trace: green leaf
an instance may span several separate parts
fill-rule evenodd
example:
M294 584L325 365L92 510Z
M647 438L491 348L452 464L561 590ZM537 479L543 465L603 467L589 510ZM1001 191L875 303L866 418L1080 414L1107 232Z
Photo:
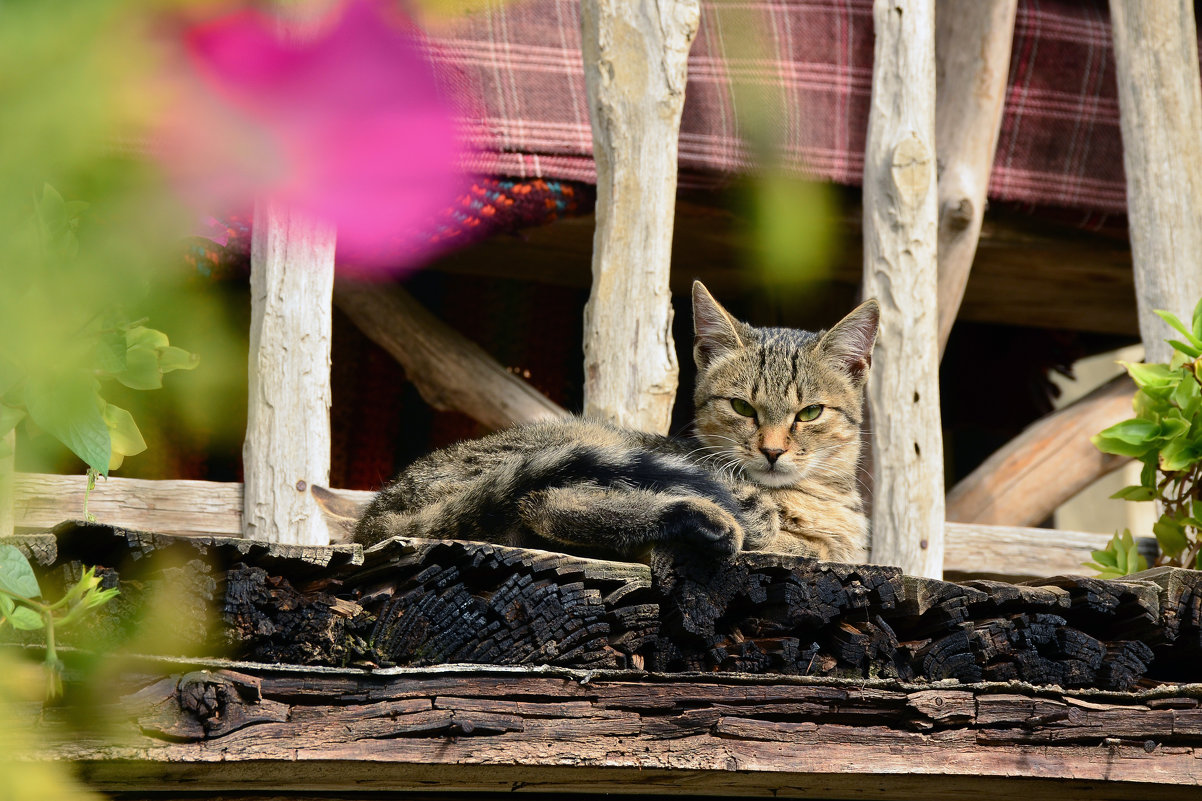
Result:
M5 615L6 620L14 629L23 630L36 630L44 627L45 623L43 616L36 611L24 605L16 605L12 612Z
M1202 348L1202 340L1195 336L1192 331L1188 328L1172 313L1165 310L1155 310L1155 313L1164 321L1184 335L1190 343L1195 349Z
M1138 546L1133 543L1127 550L1127 567L1128 565L1127 575L1145 570L1148 568L1146 560L1138 551Z
M1202 355L1202 349L1193 346L1175 339L1166 340L1176 351L1192 359L1195 359Z
M162 388L162 371L159 365L158 353L156 349L142 345L137 345L128 348L125 356L126 368L112 376L124 385L133 389L146 390Z
M1163 514L1160 519L1153 525L1153 531L1160 547L1166 556L1176 559L1188 544L1188 540L1182 529L1181 522Z
M37 598L41 596L40 588L31 566L22 552L13 545L0 545L0 591L26 598Z
M95 358L95 365L97 369L112 375L123 372L126 368L126 353L128 348L124 334L118 331L111 331L101 335L96 345Z
M30 416L37 425L58 439L91 467L107 477L111 446L109 431L101 412L104 403L99 396L99 383L80 370L51 376L31 376L25 389L25 403Z
M0 403L0 437L2 437L14 428L26 415L25 410L13 407Z
M1187 380L1182 380L1174 390L1170 398L1171 402L1179 408L1185 417L1193 418L1202 403L1202 387L1191 377Z
M1195 337L1202 339L1202 300L1201 298L1196 306L1195 306L1192 317L1192 330Z
M1151 458L1145 462L1140 475L1141 484L1151 487L1155 486L1156 482L1158 462L1158 458Z
M106 424L109 428L112 444L112 450L108 467L112 470L118 469L121 465L125 456L134 455L145 450L147 446L131 414L127 411L108 403L103 414Z
M163 332L140 325L127 329L125 333L127 348L142 347L155 350L169 346L169 338Z
M1159 464L1160 470L1164 472L1173 472L1183 470L1189 467L1198 460L1198 451L1189 439L1179 438L1171 441L1161 449Z
M1128 571L1127 568L1127 557L1128 549L1122 545L1121 541L1118 535L1116 534L1109 547L1113 548L1116 558L1116 564L1115 568L1119 575L1126 575Z
M1132 444L1144 444L1155 438L1159 432L1160 426L1156 423L1140 419L1131 419L1119 423L1104 430L1098 435Z
M1110 550L1095 550L1091 552L1091 556L1096 563L1100 566L1111 567L1116 567L1117 563L1115 553Z
M1138 387L1145 390L1154 389L1161 389L1175 383L1178 379L1177 372L1167 365L1158 363L1145 364L1140 363L1118 362L1124 366Z
M199 356L177 347L169 346L158 349L158 357L160 369L164 373L180 370L193 370L199 365Z
M1109 497L1115 499L1134 501L1138 502L1154 500L1156 496L1155 491L1152 487L1133 485L1122 488Z

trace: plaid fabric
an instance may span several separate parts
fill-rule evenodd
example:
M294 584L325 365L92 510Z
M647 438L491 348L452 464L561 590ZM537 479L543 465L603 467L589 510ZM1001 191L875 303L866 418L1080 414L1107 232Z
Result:
M707 183L754 164L744 136L748 98L762 100L785 164L815 177L855 186L861 180L873 57L872 0L702 0L702 24L689 60L689 77L680 144L681 184ZM1066 207L1107 214L1126 210L1113 55L1105 0L1022 0L1019 7L1004 117L990 193L994 199ZM595 181L591 137L580 53L579 0L512 0L442 31L434 46L441 60L474 88L480 110L469 122L481 151L474 167L488 174Z

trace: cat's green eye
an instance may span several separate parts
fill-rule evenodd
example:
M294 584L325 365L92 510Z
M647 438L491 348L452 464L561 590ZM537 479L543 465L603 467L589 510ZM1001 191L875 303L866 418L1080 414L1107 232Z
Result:
M822 414L824 407L820 404L813 404L802 409L797 415L796 419L800 422L809 422L815 420Z
M730 401L732 408L739 414L746 417L756 417L756 412L753 406L745 400L738 398L732 398Z

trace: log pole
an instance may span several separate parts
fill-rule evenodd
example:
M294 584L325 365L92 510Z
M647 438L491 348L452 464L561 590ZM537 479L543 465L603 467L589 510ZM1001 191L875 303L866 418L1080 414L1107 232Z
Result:
M247 433L243 448L244 486L244 530L246 538L303 545L324 545L330 541L326 523L309 487L329 484L330 456L330 379L335 231L275 202L265 199L256 204L251 255L251 320Z
M938 311L939 350L942 355L959 309L976 251L986 203L986 195L1001 123L1016 12L1017 0L980 0L970 3L936 0L936 147L938 167Z
M673 316L669 279L676 190L679 126L683 107L688 53L698 28L700 14L698 0L582 0L582 45L597 174L596 226L592 264L592 292L584 313L585 415L641 430L667 433L678 382L678 365L671 330Z
M942 452L938 384L936 249L937 226L935 149L935 29L933 0L877 0L874 5L876 42L864 179L864 293L881 302L881 326L868 391L873 427L873 460L875 464L872 561L900 566L907 574L938 577L942 571L944 514Z
M1188 0L1163 0L1151 3L1138 0L1111 0L1110 5L1116 62L1121 126L1127 186L1129 227L1141 334L1149 361L1168 362L1170 330L1154 313L1157 308L1172 311L1188 323L1193 307L1202 294L1202 271L1197 260L1202 248L1202 90L1193 3Z

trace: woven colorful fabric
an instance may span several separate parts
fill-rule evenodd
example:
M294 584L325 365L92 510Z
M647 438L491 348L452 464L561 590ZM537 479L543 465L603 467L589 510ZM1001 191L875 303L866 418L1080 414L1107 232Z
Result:
M749 169L753 160L740 134L731 76L741 76L760 98L777 99L782 110L777 132L787 165L818 178L855 186L861 182L873 59L872 0L766 0L754 3L703 0L700 30L690 54L680 145L681 185ZM1125 212L1125 188L1112 47L1106 0L1020 0L1005 109L990 190L993 199L1114 214ZM595 182L590 125L582 69L578 0L526 0L493 4L488 12L469 16L435 42L440 60L476 89L484 112L466 120L481 151L477 168L484 173Z
M526 228L549 223L561 217L586 214L592 211L595 198L594 187L576 182L536 179L478 178L453 206L445 210L423 230L398 235L393 245L429 251L428 243L436 243L435 253L444 248L448 250L501 233L510 233ZM232 214L220 220L211 220L203 236L194 237L187 245L185 259L199 274L219 279L244 275L248 268L253 218L251 214Z

